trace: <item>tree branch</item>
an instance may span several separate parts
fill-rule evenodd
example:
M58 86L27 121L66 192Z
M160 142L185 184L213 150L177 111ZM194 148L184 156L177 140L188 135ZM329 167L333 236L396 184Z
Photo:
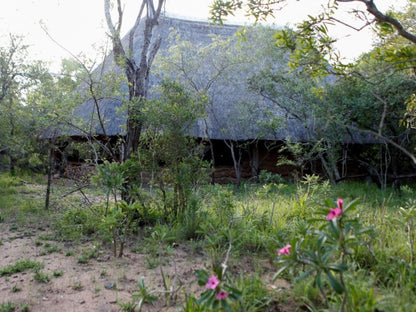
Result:
M382 13L376 6L373 0L335 0L338 2L354 2L356 1L361 2L365 4L367 8L367 11L375 17L376 21L381 22L385 22L393 26L397 31L399 35L405 38L415 44L416 44L416 36L406 30L405 29L401 23L396 19L388 15Z

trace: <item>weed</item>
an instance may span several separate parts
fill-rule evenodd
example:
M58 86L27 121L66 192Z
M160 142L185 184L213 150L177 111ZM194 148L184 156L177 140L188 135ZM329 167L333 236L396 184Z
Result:
M136 304L133 302L127 302L125 303L121 302L117 304L119 305L121 310L119 311L126 312L134 312L135 310Z
M198 301L193 294L189 296L187 296L187 300L186 298L185 303L183 310L185 312L205 312L207 311L205 307L200 305Z
M144 283L144 277L140 277L138 285L138 289L132 296L133 299L139 311L141 311L142 307L144 303L152 303L156 301L157 297L153 295L152 296L152 292L148 290Z
M34 278L37 282L44 283L48 283L50 280L50 276L48 274L41 272L36 272L34 276Z
M81 239L83 235L90 235L95 233L100 223L101 208L97 207L96 211L92 209L67 209L62 213L58 214L55 218L55 231L58 237L65 240L73 240L77 241Z
M63 271L61 270L56 270L58 271L53 271L53 276L55 277L59 277L63 276Z
M84 287L83 286L81 282L82 281L78 281L73 285L72 289L76 291L80 291L83 290Z
M21 307L21 311L24 312L29 312L30 310L29 306L25 304L24 303Z
M18 229L19 228L18 225L14 224L12 224L11 226L10 224L9 231L12 232L16 232Z
M89 260L97 258L98 256L99 245L93 245L95 246L86 249L82 251L82 254L80 258L78 258L78 263L84 264L89 262Z
M11 292L18 292L22 290L22 288L17 286L13 286L11 289Z
M43 268L44 264L39 262L35 262L30 260L21 260L12 265L7 266L1 269L0 270L0 276L9 275L22 272L28 270L32 270L37 271Z
M54 241L56 240L56 236L53 234L41 234L36 237L40 240L49 241Z
M35 241L35 246L42 246L43 244L43 242L39 241Z
M18 306L15 304L11 302L6 302L8 303L4 303L0 304L0 312L12 312L16 310Z
M46 248L40 253L41 256L44 255L50 254L56 252L61 252L62 250L63 249L59 246L51 246L51 245L47 243L44 247Z
M145 259L147 264L147 268L150 269L154 269L158 266L160 262L158 258L159 257L146 256Z
M87 257L83 255L82 257L81 255L80 259L79 257L77 261L79 264L84 264L88 263L90 259Z
M22 234L26 237L33 237L34 235L34 233L30 231L26 231Z
M262 279L259 275L255 275L252 277L247 277L241 276L236 282L236 286L238 289L242 289L241 300L237 301L241 311L261 311L266 310L269 305L273 302L273 298L266 287L263 283Z
M67 251L65 254L66 257L73 256L74 255L74 251L70 250L72 251Z

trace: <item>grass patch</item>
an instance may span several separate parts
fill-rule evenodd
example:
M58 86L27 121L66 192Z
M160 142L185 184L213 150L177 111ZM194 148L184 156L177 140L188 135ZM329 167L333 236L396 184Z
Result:
M45 243L45 247L44 249L40 254L41 256L50 254L56 252L60 253L62 250L63 249L59 246L46 246L46 244Z
M16 311L16 310L18 307L18 305L11 302L6 302L8 303L4 303L0 304L0 312L12 312Z
M37 282L42 283L48 283L50 280L50 276L48 274L41 272L36 272L34 276L34 278Z
M77 259L78 263L83 264L85 264L89 262L89 260L94 259L96 259L98 256L98 247L96 246L92 246L94 247L87 248L82 251L82 254L80 258Z
M0 269L0 276L6 276L11 275L17 273L23 272L28 270L32 270L37 271L43 268L44 264L39 262L33 261L26 259L28 260L21 260L13 264Z
M65 254L66 257L72 256L76 253L74 251L70 250L71 251L67 251Z

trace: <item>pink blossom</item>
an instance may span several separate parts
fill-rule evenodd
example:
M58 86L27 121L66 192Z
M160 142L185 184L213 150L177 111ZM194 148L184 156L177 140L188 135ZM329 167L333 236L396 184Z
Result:
M289 244L279 250L277 253L278 257L279 256L283 254L288 255L290 254L290 248L293 247Z
M328 221L330 221L342 213L342 210L340 208L336 208L334 209L330 208L330 213L326 216L328 217L326 217Z
M216 287L220 284L220 280L214 275L210 275L212 276L209 278L207 283L205 287L211 289L216 289Z
M334 209L332 208L330 208L330 212L327 216L326 218L330 221L339 215L342 214L343 204L343 199L338 197L337 202L338 207Z
M223 300L227 298L229 294L226 292L221 290L216 296L216 299L219 300Z

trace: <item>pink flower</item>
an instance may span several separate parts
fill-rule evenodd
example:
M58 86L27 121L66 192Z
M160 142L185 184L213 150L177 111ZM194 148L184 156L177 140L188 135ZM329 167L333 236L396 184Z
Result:
M223 300L227 298L229 294L226 292L221 290L216 296L216 299L219 300Z
M279 256L283 254L288 255L290 254L290 248L293 247L289 244L279 250L277 253L278 257Z
M220 284L220 280L214 275L210 275L212 276L209 278L207 283L205 287L211 289L216 289L216 287Z
M338 199L337 201L338 207L334 209L332 208L330 208L330 213L326 216L327 220L330 221L339 215L342 214L343 203L343 199L339 198Z

